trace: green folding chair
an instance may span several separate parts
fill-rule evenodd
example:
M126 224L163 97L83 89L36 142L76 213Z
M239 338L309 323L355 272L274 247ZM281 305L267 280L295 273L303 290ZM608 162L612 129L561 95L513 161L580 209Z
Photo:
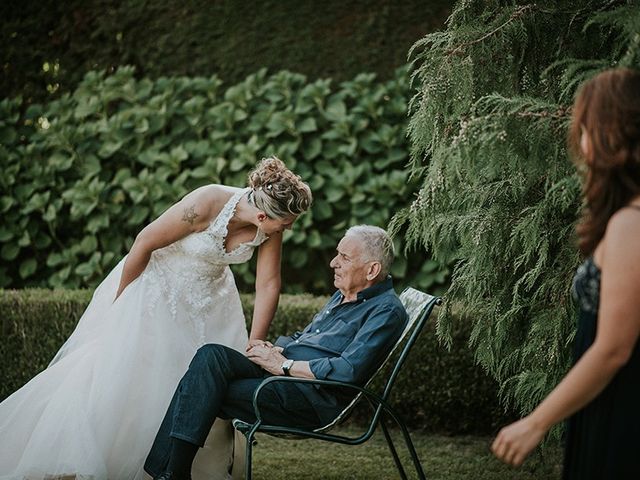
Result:
M379 424L383 432L401 478L406 479L407 475L388 431L383 413L394 421L402 432L406 445L419 478L424 479L425 475L414 446L405 423L388 402L392 387L411 349L435 306L441 304L441 298L430 295L409 287L401 293L400 298L409 316L408 323L396 344L378 370L364 387L347 383L335 381L278 376L267 377L254 392L253 403L256 419L255 423L248 423L238 419L233 420L233 426L246 437L246 449L245 468L246 480L252 480L252 449L255 442L255 433L260 432L288 438L301 439L309 438L349 445L360 445L371 438ZM341 387L354 392L354 398L346 408L330 423L314 430L264 423L259 404L260 393L264 387L273 382L292 382L307 383L330 387ZM371 413L366 431L357 437L351 437L328 433L334 427L342 422L350 413L357 403L366 400L371 406ZM389 376L378 391L373 391L371 387L374 380L395 357L395 362ZM399 350L400 353L397 357L393 354Z

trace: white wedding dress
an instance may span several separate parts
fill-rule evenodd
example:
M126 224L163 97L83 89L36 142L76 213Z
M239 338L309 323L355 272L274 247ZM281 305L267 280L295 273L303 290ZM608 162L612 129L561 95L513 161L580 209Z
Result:
M249 261L255 247L268 238L259 229L253 241L240 245L230 252L225 251L226 228L245 189L233 194L218 216L205 231L191 234L177 242L154 252L143 274L128 286L117 300L113 302L124 263L124 258L99 286L73 333L47 368L0 404L0 479L51 479L134 480L149 478L143 470L143 464L177 385L197 349L205 343L220 343L244 352L248 338L242 308L233 276L227 265ZM193 469L193 479L226 479L233 454L233 430L229 423L219 419L215 423L204 448L199 451ZM235 470L243 471L240 463Z

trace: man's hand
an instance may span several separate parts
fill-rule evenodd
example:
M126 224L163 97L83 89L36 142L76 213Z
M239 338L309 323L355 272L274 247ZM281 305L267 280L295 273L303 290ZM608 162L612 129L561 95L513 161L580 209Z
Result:
M275 347L268 342L263 342L260 344L256 343L247 350L247 358L268 372L274 375L282 375L283 373L281 366L286 359L282 354L282 347Z

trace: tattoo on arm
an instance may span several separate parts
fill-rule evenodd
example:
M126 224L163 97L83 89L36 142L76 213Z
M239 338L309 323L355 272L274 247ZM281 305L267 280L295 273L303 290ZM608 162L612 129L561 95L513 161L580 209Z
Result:
M183 210L183 214L182 221L186 222L192 225L194 224L195 220L198 216L201 216L199 214L195 213L195 205L192 206Z

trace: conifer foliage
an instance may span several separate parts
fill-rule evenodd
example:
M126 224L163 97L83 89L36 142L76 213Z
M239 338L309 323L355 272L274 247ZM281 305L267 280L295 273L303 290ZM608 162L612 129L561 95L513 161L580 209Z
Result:
M580 177L570 160L566 139L573 97L580 83L603 69L619 66L640 67L640 6L632 1L560 1L520 2L464 0L457 3L444 31L429 34L412 48L413 84L418 90L411 103L409 132L412 148L411 171L424 182L412 205L394 217L392 228L397 232L406 229L409 245L425 247L439 263L453 265L452 282L447 295L449 308L440 315L438 333L446 343L449 338L451 305L458 305L475 321L469 341L478 362L500 382L504 402L526 413L554 386L568 367L576 313L570 295L571 279L580 260L573 230L580 210Z

